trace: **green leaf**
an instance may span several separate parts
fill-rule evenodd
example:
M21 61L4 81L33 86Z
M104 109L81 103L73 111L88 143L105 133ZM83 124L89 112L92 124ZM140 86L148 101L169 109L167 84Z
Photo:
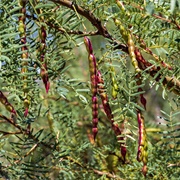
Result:
M7 61L5 62L10 63L11 61L9 58L9 57L2 55L0 55L0 61Z
M154 4L153 2L149 2L146 7L146 10L147 14L152 15L154 12L154 7L155 9Z
M56 4L52 3L48 2L50 3L44 3L46 4L40 3L35 6L35 9L39 9L48 8L52 8L56 6L54 5Z

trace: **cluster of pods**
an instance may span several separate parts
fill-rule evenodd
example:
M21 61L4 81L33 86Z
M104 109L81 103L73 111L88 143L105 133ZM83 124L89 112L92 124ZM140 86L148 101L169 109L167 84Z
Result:
M27 43L26 34L26 6L28 1L24 0L19 0L19 3L21 16L19 16L19 25L18 29L20 36L20 40L22 45L21 50L22 51L21 58L21 64L22 68L21 68L23 87L22 87L24 95L24 107L25 109L24 114L25 118L28 114L30 103L28 92L29 91L28 88L28 56L29 58L28 52L28 48L26 44ZM40 43L39 54L40 60L42 64L41 66L41 70L40 74L43 82L45 86L46 92L48 93L50 87L50 83L48 79L47 64L45 60L46 46L46 36L47 38L45 26L42 25L40 29L39 38L40 36ZM4 95L2 91L0 91L0 101L6 108L8 110L12 113L16 114L16 112L13 107L8 101L6 97Z
M107 94L104 87L104 82L102 78L101 71L97 70L96 59L93 53L93 50L92 45L90 41L87 37L84 37L84 41L89 55L88 57L89 61L90 73L91 80L92 102L93 130L94 138L95 138L98 130L97 126L98 122L98 114L97 107L98 109L97 98L97 92L100 95L105 113L110 121L113 129L116 135L117 136L121 135L121 131L116 123L115 125L114 123L113 116L108 100ZM138 60L137 62L137 56L141 59L142 63L143 64L148 65L140 55L141 55L138 50L135 46L133 41L131 32L130 31L125 29L125 28L119 20L115 19L115 24L117 25L124 40L128 46L128 52L131 59L132 64L134 67L136 75L135 77L137 80L137 85L141 85L141 71L139 67L140 65ZM144 118L140 109L137 109L137 119L139 130L138 150L137 155L137 159L139 162L143 162L143 166L142 171L144 175L145 176L146 176L147 170L147 160L148 162L147 145L148 143L146 134ZM111 72L112 70L111 76L112 82L112 94L114 98L116 98L118 89L118 86L113 76L112 75L114 73L114 69L110 69ZM125 145L121 143L121 153L125 161L126 152L126 148ZM144 97L142 93L140 93L140 101L141 103L144 107L146 110L146 100ZM138 92L142 92L142 88L138 88ZM122 139L121 137L120 142L122 142L123 138Z
M26 23L25 25L26 17L26 1L20 0L19 3L21 7L20 12L22 14L19 18L19 26L18 30L20 34L20 37L21 43L23 46L21 48L22 53L21 57L22 65L21 63L22 67L21 72L23 75L22 79L23 81L24 100L24 105L25 109L24 116L26 117L28 115L28 111L30 103L29 99L28 98L28 90L27 85L28 87L27 80L27 74L28 68L27 70L28 62L28 49L26 45Z
M140 66L150 67L149 66L151 65L149 63L145 61L138 49L138 48L135 47L132 36L130 30L125 29L125 28L122 24L118 19L114 19L114 21L116 25L119 29L122 36L122 37L128 46L128 52L131 59L131 61L136 73L135 77L137 80L137 85L139 86L141 83L141 71L139 67ZM141 161L143 162L143 166L142 171L144 175L145 177L147 173L147 162L148 158L147 149L147 138L146 134L145 125L144 119L142 113L140 109L137 109L137 119L139 130L139 135L138 148L137 159L140 163ZM140 95L140 101L141 103L144 107L146 110L146 100L143 95L142 92ZM117 5L121 8L122 8L122 4L117 1ZM138 88L138 92L140 92L142 91L142 88ZM142 67L142 68L143 69L145 67Z
M98 104L97 95L99 95L101 99L103 107L109 121L110 121L112 128L112 129L120 142L121 148L121 153L124 161L125 163L126 149L124 142L123 144L124 138L124 137L120 135L122 134L121 130L118 125L119 124L115 124L113 115L109 103L107 94L105 88L103 79L100 70L98 70L96 62L96 59L93 53L92 43L88 37L84 37L84 42L88 53L89 65L90 76L91 82L92 102L92 120L93 126L92 130L94 138L94 141L98 131L97 125L98 123Z
M24 106L25 110L24 114L25 118L28 114L30 103L30 99L28 95L28 86L27 82L28 82L27 78L28 70L28 49L26 43L26 11L27 1L23 0L19 0L20 12L22 14L19 18L19 26L18 30L20 34L20 38L22 46L21 49L22 52L21 59L22 64L21 62L22 67L21 72L23 74L22 78L23 82L24 102ZM48 93L50 87L50 83L48 79L47 64L45 60L46 46L46 36L47 38L45 26L42 25L39 32L40 44L39 51L39 55L38 53L41 63L42 63L40 69L41 67L41 71L40 74L43 82L45 86L46 92ZM43 23L43 18L42 21Z

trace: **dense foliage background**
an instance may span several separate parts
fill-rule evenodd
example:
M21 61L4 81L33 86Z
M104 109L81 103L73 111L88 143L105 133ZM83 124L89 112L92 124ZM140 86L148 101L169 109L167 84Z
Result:
M78 0L74 1L64 0L0 0L0 102L0 179L89 179L154 179L161 180L178 179L180 162L179 158L180 144L179 136L180 94L180 0L129 0L125 1L105 0ZM98 95L99 113L98 133L94 142L92 132L91 87L88 60L89 55L84 42L83 36L90 37L93 48L93 53L96 58L98 68L101 72L104 80L104 84L116 125L121 129L121 135L117 137L112 128L113 126L106 115L101 101L100 94ZM142 162L137 161L139 130L137 116L139 110L144 117L147 136L148 154L147 173L145 178L142 172ZM136 63L132 64L131 46L136 47L135 59ZM127 148L126 159L121 155L120 145ZM140 97L146 99L146 110L140 101ZM126 39L131 36L131 42Z

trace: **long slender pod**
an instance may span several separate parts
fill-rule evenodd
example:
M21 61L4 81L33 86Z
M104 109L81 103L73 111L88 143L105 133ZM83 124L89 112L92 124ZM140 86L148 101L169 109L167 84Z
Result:
M123 144L124 139L125 138L121 136L122 132L121 134L121 130L118 125L119 124L115 124L113 115L111 109L110 105L109 104L108 98L105 88L104 83L104 79L103 81L102 75L99 69L97 73L98 81L98 92L101 98L103 107L106 114L112 126L112 128L116 136L118 136L118 141L120 141L121 150L121 154L123 158L124 163L125 162L126 152L127 151L124 142Z
M131 33L128 33L127 37L128 39L127 43L128 45L128 49L132 64L134 66L135 70L135 72L139 73L141 71L138 65L138 61L136 60L136 56L134 50L135 52L135 47L132 37Z
M89 67L91 83L92 100L92 115L93 121L92 119L93 126L92 130L94 138L94 141L98 132L98 126L97 128L98 122L98 106L97 89L97 83L98 85L97 78L97 68L96 59L93 53L92 45L89 38L85 37L84 38L84 42L86 46L87 52L88 50Z
M147 153L148 146L147 137L146 133L145 126L144 118L141 111L139 110L137 110L137 117L139 129L139 135L138 148L137 159L140 163L141 161L143 162L143 166L142 171L144 175L145 177L147 173L147 169L148 155L148 151Z
M138 49L138 48L135 47L131 31L125 28L119 20L115 19L115 23L118 27L122 36L122 37L127 44L128 45L128 49L129 55L131 59L132 64L134 67L136 75L135 76L137 80L137 85L140 85L141 83L141 71L139 67L141 66L145 66L141 68L143 68L144 69L151 65L151 64L145 61ZM138 108L137 112L137 116L139 131L138 151L137 156L137 160L141 162L142 161L143 162L143 166L142 171L144 175L145 176L146 176L147 170L147 159L148 161L147 152L147 138L146 134L144 118L141 111ZM144 94L140 94L140 99L141 103L144 107L146 110L146 100L143 95ZM117 0L117 4L124 12L125 10L123 4L119 1ZM138 92L142 92L142 88L138 88Z
M41 75L44 85L45 85L46 93L48 93L50 86L50 84L47 69L48 71L47 64L47 63L45 59L46 47L46 38L47 36L45 26L42 25L39 34L40 32L40 42L41 40L40 49L40 61L42 62L40 75Z
M118 92L119 88L118 87L117 80L115 78L115 71L114 67L111 66L109 69L109 70L111 73L110 72L110 76L112 83L112 89L111 93L113 98L116 99L117 97Z
M21 54L22 62L22 66L21 73L24 74L22 78L23 80L23 84L24 100L24 104L25 110L24 115L25 117L29 114L28 113L30 102L28 98L28 93L27 86L28 86L26 81L27 79L27 75L24 75L27 73L28 69L27 70L28 63L27 58L28 60L28 49L26 45L27 40L26 39L26 23L25 25L26 17L26 2L28 1L20 0L19 1L19 3L22 8L20 9L20 13L22 13L22 16L19 17L19 27L18 29L20 33L21 44L24 45L21 47L22 55Z
M115 23L118 27L123 38L127 44L128 45L128 49L129 55L131 59L132 64L134 67L136 72L139 73L141 71L138 65L138 61L136 60L136 56L134 50L135 52L135 46L133 41L132 36L130 31L125 29L125 28L119 20L115 19L114 21Z
M138 149L137 155L137 159L140 163L141 161L143 162L143 166L142 171L145 177L147 173L148 151L148 145L146 131L145 127L145 123L144 118L140 109L138 109L137 112L137 118L139 134ZM146 111L146 100L143 94L144 93L140 94L140 101L143 106ZM142 80L141 75L139 72L136 76L137 80L137 85L140 86L142 84ZM138 92L142 92L143 91L141 87L138 88Z
M4 94L3 95L2 91L0 91L0 102L5 106L8 111L16 115L16 112L14 108L8 101Z

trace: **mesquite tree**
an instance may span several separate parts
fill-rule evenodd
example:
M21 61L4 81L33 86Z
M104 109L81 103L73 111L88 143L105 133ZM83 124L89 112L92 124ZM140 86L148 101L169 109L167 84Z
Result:
M0 0L0 7L0 105L0 175L1 179L121 179L178 179L179 157L179 142L180 88L180 70L179 66L180 52L180 2L176 0L169 1L165 0L158 1L154 0L129 0L125 1L113 0L78 0L74 1L66 0Z

